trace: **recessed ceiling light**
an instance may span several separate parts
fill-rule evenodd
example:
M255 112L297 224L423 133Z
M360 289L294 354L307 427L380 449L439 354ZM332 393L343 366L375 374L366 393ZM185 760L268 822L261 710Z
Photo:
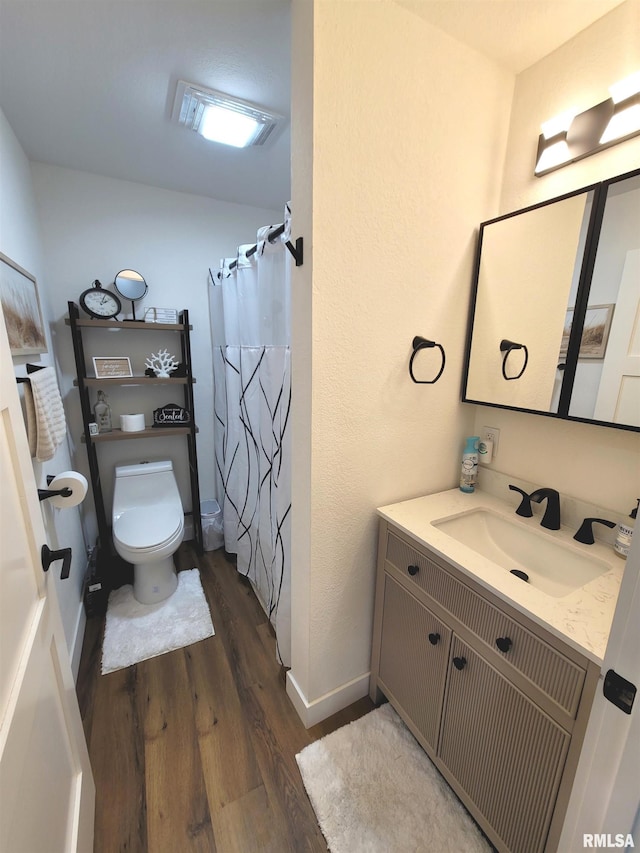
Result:
M245 147L264 144L278 125L284 118L261 107L216 91L179 80L176 93L173 116L180 124L201 134L205 139L237 147Z

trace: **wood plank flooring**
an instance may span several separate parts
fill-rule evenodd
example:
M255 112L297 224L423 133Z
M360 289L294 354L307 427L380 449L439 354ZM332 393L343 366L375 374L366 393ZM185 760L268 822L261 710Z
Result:
M326 853L327 848L301 780L294 755L306 745L373 709L368 697L310 730L305 730L285 692L284 672L275 659L275 640L269 624L249 584L241 578L219 550L199 557L189 543L183 543L176 557L180 569L199 567L216 634L212 638L102 677L100 670L104 617L88 619L79 673L77 689L96 786L95 853L186 853L193 850L208 853L275 853L311 851Z

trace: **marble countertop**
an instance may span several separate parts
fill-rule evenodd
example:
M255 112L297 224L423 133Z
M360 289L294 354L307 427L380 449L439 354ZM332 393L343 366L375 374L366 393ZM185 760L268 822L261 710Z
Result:
M602 664L625 565L624 561L616 557L611 547L597 541L592 545L585 545L572 540L574 530L566 527L554 532L541 527L539 517L523 518L515 514L515 507L477 488L473 494L462 493L458 488L382 507L377 512L414 540L452 563L463 573L473 578L483 586L598 664ZM543 536L550 537L579 554L587 554L605 562L609 568L593 581L561 598L555 598L511 575L508 571L437 528L432 522L476 509L487 509L503 516L514 523L534 529Z

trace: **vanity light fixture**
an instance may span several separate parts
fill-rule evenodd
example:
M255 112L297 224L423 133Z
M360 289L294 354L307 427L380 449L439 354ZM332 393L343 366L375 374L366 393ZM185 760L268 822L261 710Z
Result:
M536 167L536 173L543 172L556 168L570 161L571 155L567 142L567 133L573 119L577 113L577 109L571 109L541 125L542 136L544 140L544 146L540 154Z
M610 87L611 98L614 104L613 114L600 140L600 145L623 138L640 131L640 71Z
M569 163L577 161L640 133L640 70L610 87L611 97L591 108L578 114L572 109L542 125L534 172L537 177L546 174Z
M214 90L179 80L174 103L173 118L180 124L201 134L205 139L239 148L263 145L278 125L284 120L283 116L267 111L261 107Z

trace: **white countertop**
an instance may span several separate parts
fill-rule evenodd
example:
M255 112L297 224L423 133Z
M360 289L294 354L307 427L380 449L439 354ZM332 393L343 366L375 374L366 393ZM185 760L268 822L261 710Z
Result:
M498 596L598 664L602 663L625 565L624 561L615 556L611 547L597 541L591 546L573 541L574 530L566 527L554 532L541 527L539 517L523 518L514 514L518 504L515 497L513 506L478 489L472 494L462 493L458 488L378 508L378 513L418 543L434 551ZM610 569L591 582L561 598L554 598L513 576L508 571L447 534L433 525L433 521L466 512L471 509L488 509L506 517L512 522L533 528L544 536L551 537L576 552L595 557L607 563Z

